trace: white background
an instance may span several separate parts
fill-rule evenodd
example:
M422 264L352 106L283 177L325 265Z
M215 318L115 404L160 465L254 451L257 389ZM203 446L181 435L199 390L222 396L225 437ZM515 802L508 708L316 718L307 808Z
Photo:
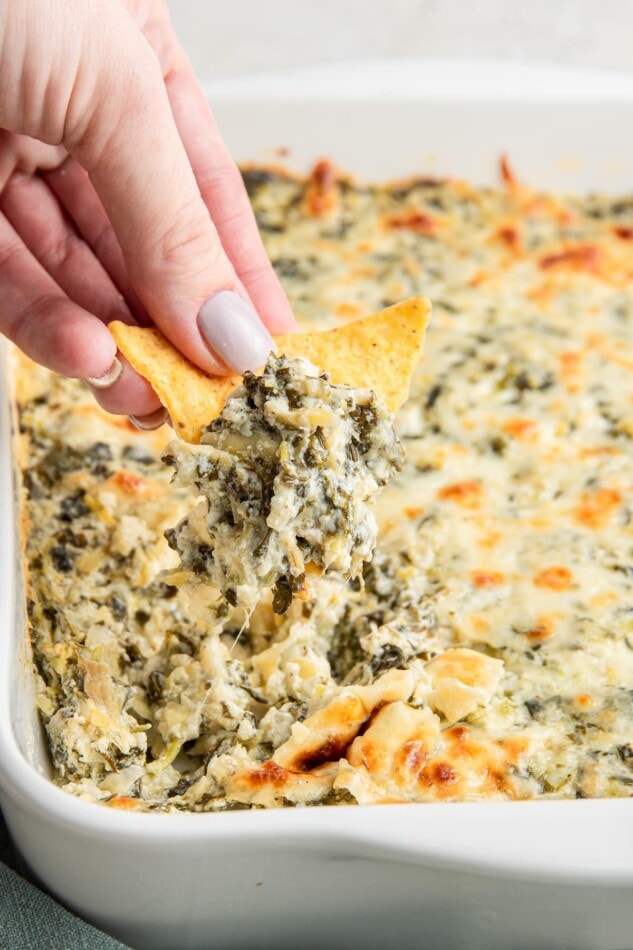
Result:
M174 24L201 78L237 75L252 72L274 71L344 59L351 60L417 56L483 58L556 63L633 71L633 0L168 0Z

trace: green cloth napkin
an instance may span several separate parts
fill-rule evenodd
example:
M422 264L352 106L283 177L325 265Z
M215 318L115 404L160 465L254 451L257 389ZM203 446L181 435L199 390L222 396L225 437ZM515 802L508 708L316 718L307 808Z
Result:
M40 889L10 839L0 812L0 950L127 950L122 944L79 918L64 908Z

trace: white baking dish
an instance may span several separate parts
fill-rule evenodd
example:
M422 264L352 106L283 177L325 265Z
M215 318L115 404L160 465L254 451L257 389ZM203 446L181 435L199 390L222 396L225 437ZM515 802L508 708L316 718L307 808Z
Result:
M484 950L626 950L633 945L633 804L630 800L315 808L202 815L153 815L124 813L75 799L53 786L33 703L18 552L9 406L6 390L0 399L0 803L17 844L45 885L71 908L135 948L276 948L349 946ZM460 174L482 182L493 178L499 152L507 151L519 173L533 183L572 189L633 189L633 93L622 86L596 93L569 82L557 96L510 85L499 72L498 95L477 93L476 74L451 75L468 96L429 91L426 77L439 75L436 67L413 74L371 71L365 95L356 70L346 93L339 80L265 83L216 84L216 113L238 158L275 159L274 146L289 147L295 165L326 154L363 176L376 178L413 172Z

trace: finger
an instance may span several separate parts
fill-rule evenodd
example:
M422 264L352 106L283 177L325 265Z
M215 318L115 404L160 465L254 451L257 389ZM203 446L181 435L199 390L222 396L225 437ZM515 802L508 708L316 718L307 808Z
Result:
M237 370L260 367L273 346L270 336L248 302L239 296L239 280L223 249L201 195L172 115L160 67L150 48L131 22L127 31L121 23L114 33L108 18L92 51L90 65L73 91L65 137L66 148L86 168L119 240L133 285L154 321L188 358L210 372L224 371L228 365ZM112 55L118 58L118 69L112 69Z
M26 246L63 291L80 306L93 313L106 323L114 319L134 322L121 295L87 245L77 235L64 215L59 203L43 180L35 177L13 174L0 198L0 208Z
M183 66L168 73L165 81L172 111L182 140L190 160L200 191L216 227L225 250L264 323L274 334L286 332L295 328L296 324L291 308L263 246L249 199L241 176L235 163L227 151L207 102L193 71L183 54Z
M94 396L101 407L110 413L141 416L149 415L161 409L161 403L148 382L136 373L120 353L118 357L121 364L121 373L113 384L105 388L89 384Z
M115 342L102 321L70 300L31 254L4 216L0 213L0 331L35 361L66 376L83 378L94 383L93 392L99 392L99 402L107 408L123 413L144 415L155 410L160 404L148 383L123 362L119 371ZM105 377L115 377L115 382L109 390L101 389Z
M73 158L69 158L62 167L45 173L44 177L70 217L83 238L93 251L125 298L130 310L138 324L144 326L150 325L152 321L133 287L119 242L102 203L93 186L87 173ZM219 371L225 371L223 366Z
M0 214L0 330L29 356L36 361L64 375L76 377L100 377L107 373L116 355L116 346L108 330L98 318L70 301L31 254L4 216Z
M59 168L46 172L42 175L73 222L76 229L94 253L118 290L125 299L130 311L140 325L145 325L149 322L147 313L131 283L121 248L101 201L96 193L87 173L74 159L69 158Z
M0 190L2 190L14 171L18 170L26 174L34 173L37 169L55 167L63 161L64 151L65 150L0 128Z

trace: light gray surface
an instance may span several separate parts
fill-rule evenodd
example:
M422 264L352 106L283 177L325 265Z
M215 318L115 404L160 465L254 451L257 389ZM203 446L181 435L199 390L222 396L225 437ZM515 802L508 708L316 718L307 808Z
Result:
M91 926L68 911L2 861L0 861L0 950L91 950L126 950L122 944ZM4 824L0 813L0 856L8 861Z
M282 69L333 61L416 56L433 57L491 58L518 61L528 60L633 71L633 0L471 0L263 0L239 0L233 3L220 3L215 0L168 0L173 22L201 77L212 77Z

